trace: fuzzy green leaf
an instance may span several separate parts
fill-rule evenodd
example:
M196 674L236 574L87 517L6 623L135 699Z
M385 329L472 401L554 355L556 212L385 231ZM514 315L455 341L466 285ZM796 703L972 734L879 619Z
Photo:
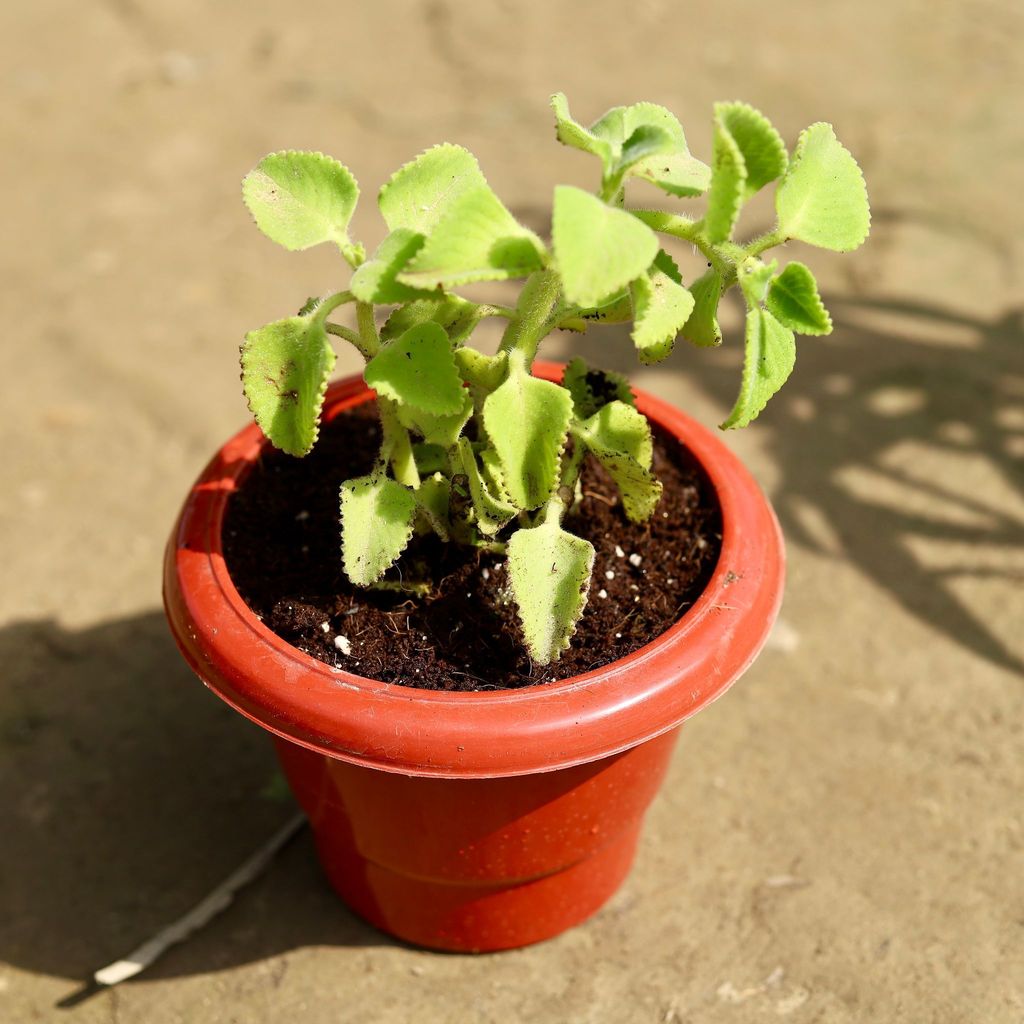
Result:
M801 263L794 261L788 264L769 286L766 303L768 310L786 327L806 335L826 335L832 332L832 321L819 295L816 281L811 271Z
M351 278L350 289L357 299L363 302L379 304L403 303L431 294L420 290L414 289L397 281L396 276L422 247L425 240L422 235L405 228L398 228L385 238L372 258L359 266Z
M671 152L674 147L673 140L665 130L654 125L644 124L637 127L623 144L618 166L620 170L626 171L652 156Z
M649 519L660 499L663 486L650 471L653 448L650 427L645 417L635 409L621 402L612 402L578 427L581 439L613 479L622 498L624 511L630 520L640 523Z
M476 158L463 147L446 143L432 147L399 169L380 190L377 204L390 231L402 228L427 236L446 218L461 198L488 187Z
M482 474L470 442L465 438L460 438L458 444L459 460L468 483L477 526L483 534L490 536L496 533L513 519L518 514L519 508L492 492Z
M320 153L288 151L269 154L243 180L243 198L261 231L274 241L290 250L301 250L324 242L335 241L344 252L352 248L347 229L359 195L357 183L351 173L339 162Z
M504 383L486 398L483 408L484 427L500 460L504 485L511 501L520 509L536 509L546 501L557 485L560 457L566 442L567 432L572 413L572 399L566 390L553 383L533 377L523 368L517 366L512 369Z
M426 242L397 278L400 282L415 288L428 289L526 275L543 264L544 248L538 237L517 222L489 187L474 156L462 147L446 144L433 147L399 170L380 191L379 206L389 229L404 228L426 236Z
M365 382L379 393L400 403L435 416L446 416L458 413L463 405L463 388L449 340L443 329L434 322L427 322L411 328L400 337L384 344L379 353L367 363L364 373Z
M745 170L745 195L748 199L766 184L780 177L786 170L788 159L783 140L767 118L754 108L744 103L734 102L715 104L715 120L731 135L741 154Z
M443 470L447 465L447 448L436 443L422 442L417 442L412 445L413 454L417 469L422 477L428 477L439 471Z
M633 166L630 170L631 174L649 182L668 194L679 197L689 197L698 196L707 191L711 180L711 169L705 164L688 153L671 153L648 158Z
M757 416L790 375L795 363L795 340L793 332L782 324L768 311L760 307L755 307L747 312L744 363L740 393L733 409L721 427L725 429L746 426Z
M746 171L741 151L736 141L723 123L716 117L713 131L712 174L704 222L705 235L713 243L719 243L729 239L739 215L746 191Z
M454 445L473 412L473 400L468 390L461 389L461 406L455 413L448 415L435 415L403 404L398 407L398 417L402 425L420 435L427 444L436 445L446 449Z
M564 367L562 384L572 396L576 418L583 420L588 418L610 402L619 401L635 407L635 398L626 377L618 373L591 368L580 357L576 357Z
M450 483L440 472L436 472L423 480L414 493L421 511L432 529L442 540L447 542L449 538L449 521Z
M614 158L612 147L606 140L600 139L573 119L569 110L567 98L561 93L556 93L551 98L551 106L555 114L556 124L556 138L563 144L598 156L605 168L610 171Z
M247 402L258 424L272 443L289 454L301 456L309 452L317 439L320 414L328 379L335 363L335 356L322 325L310 315L286 318L248 333L241 348L242 383Z
M737 277L748 306L758 305L764 302L769 284L777 266L777 260L773 260L770 264L765 264L759 259L755 257L748 257L737 266Z
M653 128L658 130L667 138L666 151L686 152L686 144L684 132L677 118L665 107L650 102L639 102L631 105L612 108L590 127L590 131L595 137L605 140L612 146L616 161L621 160L623 149L640 128Z
M584 307L597 305L643 273L650 265L658 251L657 237L651 229L625 211L607 205L593 195L572 186L558 186L555 190L553 214L553 239L556 263L563 282L565 296L569 301Z
M342 547L344 571L355 585L366 586L375 583L398 558L412 535L414 519L418 505L415 492L382 475L370 475L345 481L341 488Z
M775 200L779 230L784 236L843 253L855 249L866 239L870 225L870 213L866 188L862 173L854 158L837 139L831 125L817 122L801 133L789 168L777 190Z
M705 274L690 286L690 292L694 299L694 307L681 333L690 343L703 347L711 347L720 345L722 341L722 334L717 317L717 311L722 294L722 276L717 270L709 269Z
M583 423L588 443L592 440L604 449L628 455L645 469L650 469L653 455L653 441L649 420L631 404L617 400L604 405Z
M545 665L558 658L567 646L586 604L595 556L594 548L590 543L563 530L555 520L549 520L537 527L515 531L508 544L508 569L513 595L516 601L525 640L535 662Z
M694 306L694 297L679 281L678 271L668 254L661 251L649 272L631 283L631 294L634 312L634 325L631 335L642 362L646 364L658 362L671 352L677 335L688 320Z
M463 380L472 386L482 389L489 393L499 386L507 373L508 354L502 350L493 356L489 356L473 348L465 347L455 351L456 364Z
M438 323L450 338L455 337L465 323L472 318L473 304L455 295L447 294L436 294L431 298L421 298L407 303L393 310L381 328L381 340L387 341L400 336L412 327L430 321Z

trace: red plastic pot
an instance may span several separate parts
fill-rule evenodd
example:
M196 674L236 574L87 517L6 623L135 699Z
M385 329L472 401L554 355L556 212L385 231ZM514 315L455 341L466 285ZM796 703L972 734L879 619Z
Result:
M320 858L332 884L351 908L379 928L414 944L446 950L481 951L516 947L550 937L593 914L617 889L632 861L644 813L662 782L681 722L719 696L749 666L766 637L780 604L784 570L781 536L771 508L746 469L713 433L659 399L638 391L638 408L688 447L710 478L722 510L723 532L721 556L705 592L673 627L631 656L570 680L516 690L450 694L387 684L338 671L296 650L262 624L238 595L225 566L220 535L228 499L268 444L254 425L228 441L192 487L167 548L163 589L168 620L183 655L205 684L236 709L274 734L283 769L313 828ZM358 377L331 386L324 410L327 419L373 396ZM560 366L537 364L539 375L558 380Z

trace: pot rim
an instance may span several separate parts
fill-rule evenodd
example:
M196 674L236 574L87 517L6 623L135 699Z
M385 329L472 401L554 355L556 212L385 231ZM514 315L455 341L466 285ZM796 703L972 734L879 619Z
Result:
M184 657L204 683L235 709L271 732L330 757L386 771L436 777L487 778L556 770L613 755L670 730L717 698L746 670L764 644L781 603L784 575L783 541L775 515L752 476L724 443L708 429L664 401L635 388L638 409L682 443L700 463L717 496L722 518L722 547L710 581L693 605L668 629L631 655L579 676L517 689L468 693L427 690L373 680L336 669L296 649L265 626L239 595L227 570L220 540L226 505L241 476L269 444L256 424L248 425L223 446L192 487L167 546L164 567L164 603L171 629ZM359 375L331 384L324 402L327 419L374 396ZM562 364L538 362L533 371L545 379L560 380Z

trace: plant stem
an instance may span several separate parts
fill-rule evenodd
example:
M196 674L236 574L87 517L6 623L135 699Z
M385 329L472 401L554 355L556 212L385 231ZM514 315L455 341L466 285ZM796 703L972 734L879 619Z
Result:
M577 483L586 451L585 445L578 436L574 436L572 451L564 459L561 470L559 485L547 503L544 514L544 521L548 522L554 519L559 523L574 502Z
M332 323L325 323L324 327L328 333L344 339L356 347L367 361L370 357L365 349L361 336L353 330L345 326Z
M527 369L532 363L539 345L550 329L548 318L560 292L560 279L554 270L540 270L532 273L525 282L513 315L504 333L499 349L508 353L510 357L518 358Z
M393 400L378 395L377 402L383 433L382 453L386 451L396 480L403 485L415 488L420 485L420 478L413 454L409 433L398 417L398 406ZM361 343L360 349L369 360L380 351L380 343L375 321L373 305L369 303L357 302L357 318Z
M420 485L419 473L416 465L408 432L398 418L398 408L395 402L378 394L378 407L384 438L383 448L388 449L391 466L396 480L403 485L416 488Z
M752 256L758 256L766 250L785 243L788 239L777 228L751 241L745 248L746 254Z
M371 359L379 352L380 342L375 322L373 305L369 303L356 302L357 320L361 342L360 349L367 360Z
M353 294L349 291L341 291L328 296L321 301L316 307L313 314L315 322L323 324L327 316L337 308L342 305L354 300Z

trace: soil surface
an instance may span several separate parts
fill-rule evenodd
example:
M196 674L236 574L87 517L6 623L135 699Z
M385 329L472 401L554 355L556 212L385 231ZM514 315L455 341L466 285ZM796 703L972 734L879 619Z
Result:
M550 666L536 666L525 652L502 556L441 542L434 534L415 537L387 579L431 582L431 593L426 597L354 587L340 570L338 492L341 481L370 471L381 440L373 405L367 405L337 417L324 427L313 453L300 460L269 449L230 501L224 529L225 556L237 588L256 613L281 636L308 654L358 675L420 688L475 691L518 687L581 675L637 650L673 624L703 590L717 559L721 539L719 511L712 487L698 465L672 437L655 434L654 469L665 490L650 522L633 524L624 515L614 484L594 460L586 460L581 477L582 499L566 519L564 527L594 544L596 557L588 603L569 648Z

